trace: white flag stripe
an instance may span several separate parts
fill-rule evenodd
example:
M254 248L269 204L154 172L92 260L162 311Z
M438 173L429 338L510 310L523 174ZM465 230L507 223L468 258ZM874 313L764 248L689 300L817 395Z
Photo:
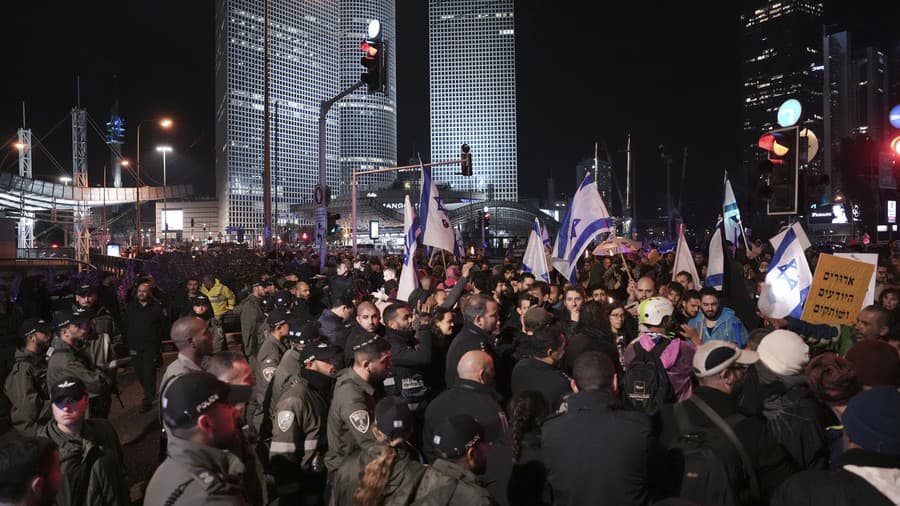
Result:
M576 268L578 260L595 236L603 232L610 232L612 228L612 221L605 205L600 196L592 175L587 173L575 195L563 221L553 252L552 264L571 282L575 282L577 278Z
M707 275L704 281L704 286L711 286L721 291L724 285L724 266L725 259L722 238L722 222L720 221L717 225L716 229L710 241L708 258Z
M679 235L677 246L674 265L672 271L672 279L674 280L677 274L683 271L689 272L692 277L692 288L698 290L702 287L701 283L691 251L688 246L683 231Z
M732 186L726 172L724 187L725 185L723 207L724 227L726 239L736 246L742 234L741 217L737 202L735 198Z
M408 194L405 198L404 219L404 236L405 254L403 267L398 285L397 300L406 301L418 285L418 281L416 271L414 257L416 249L416 225L415 214Z
M812 280L812 274L806 259L802 245L793 228L789 228L779 245L770 263L758 304L759 309L763 314L776 318L783 318L787 316L800 317Z
M522 262L522 270L534 274L536 278L549 283L549 269L546 261L546 257L542 239L540 235L541 225L535 217L534 225L529 235L529 238Z
M443 203L432 176L431 167L422 165L420 204L421 235L423 244L442 249L453 254L456 244L455 233L446 214Z

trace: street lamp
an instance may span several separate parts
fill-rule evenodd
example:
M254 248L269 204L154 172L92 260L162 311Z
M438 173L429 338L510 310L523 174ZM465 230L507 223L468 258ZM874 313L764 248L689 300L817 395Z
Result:
M141 178L141 125L152 120L141 120L137 126L137 141L136 164L136 177L137 181L136 186L136 204L135 227L136 234L140 229L140 224L141 220L140 211L140 188L142 183ZM168 118L163 118L156 121L158 126L164 129L169 129L175 125L172 120Z
M169 146L157 146L155 151L163 153L163 173L164 207L163 211L164 241L164 246L167 246L167 235L168 231L167 212L167 199L166 162L166 157L167 153L170 153L174 150Z

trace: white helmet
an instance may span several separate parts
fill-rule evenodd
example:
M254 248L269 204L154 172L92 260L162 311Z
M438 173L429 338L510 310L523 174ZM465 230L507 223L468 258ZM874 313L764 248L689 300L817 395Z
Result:
M639 324L647 326L661 326L665 317L673 315L674 307L668 299L663 297L651 297L641 302L638 308Z

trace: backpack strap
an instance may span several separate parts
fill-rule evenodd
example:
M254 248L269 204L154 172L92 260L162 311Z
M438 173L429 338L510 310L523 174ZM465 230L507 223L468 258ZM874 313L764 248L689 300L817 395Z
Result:
M760 490L755 469L744 447L728 423L724 420L704 401L696 395L692 395L688 400L694 404L705 416L717 426L729 440L738 452L741 458L742 463L746 473L749 476L751 497L754 503L759 502L760 496Z

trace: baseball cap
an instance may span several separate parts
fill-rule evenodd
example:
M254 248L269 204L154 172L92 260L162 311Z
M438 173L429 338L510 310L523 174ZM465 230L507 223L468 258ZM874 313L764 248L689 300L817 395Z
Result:
M289 326L288 339L292 342L298 344L302 344L317 340L319 336L319 329L317 324L313 321L305 322L296 318L288 322Z
M19 333L24 339L36 332L41 332L50 335L52 332L53 326L49 323L41 319L35 318L24 321L19 328Z
M443 457L449 459L457 459L463 456L467 450L479 442L484 440L484 429L473 417L467 414L457 414L446 419L437 425L434 432L432 442Z
M379 401L375 407L375 417L376 425L381 432L388 436L389 439L393 439L407 433L410 429L412 425L412 415L409 409L407 402L401 398L396 396L388 396Z
M217 402L223 402L227 404L234 404L246 402L250 399L254 387L243 385L232 385L220 381L214 376L205 372L193 372L176 377L168 386L162 396L161 403L164 420L167 426L175 428L184 428L190 426L201 415Z
M345 306L351 309L351 310L355 307L353 297L347 293L343 293L334 298L332 302L331 307L335 307Z
M75 293L78 296L82 296L82 297L97 293L97 288L89 284L82 284L77 287Z
M70 325L84 325L90 322L92 315L87 311L78 310L74 311L70 310L63 310L58 312L57 312L53 320L53 326L58 330Z
M693 359L693 372L695 376L701 378L715 375L728 368L733 364L749 365L759 361L759 355L753 351L739 349L734 343L720 340L712 340L704 343L696 350Z
M351 337L348 341L347 345L353 353L371 347L376 351L390 349L390 344L385 341L379 334L364 332Z
M851 398L841 419L848 437L851 441L866 450L895 457L900 456L900 401L900 392L895 387L883 385L862 391Z
M50 400L55 403L63 399L79 400L83 398L87 393L85 385L80 379L73 377L66 377L59 382L50 386Z
M303 364L306 364L315 360L326 361L334 357L339 356L340 352L338 348L325 342L319 342L314 344L310 344L304 347L300 354L300 359Z
M198 294L191 298L190 302L192 306L198 306L207 305L211 306L211 302L207 296L203 294Z
M274 308L269 314L266 320L267 324L271 327L276 327L283 324L287 323L290 316L290 313L286 311L282 308Z
M290 293L284 290L275 292L272 298L274 307L279 308L286 308L292 303L293 297Z

